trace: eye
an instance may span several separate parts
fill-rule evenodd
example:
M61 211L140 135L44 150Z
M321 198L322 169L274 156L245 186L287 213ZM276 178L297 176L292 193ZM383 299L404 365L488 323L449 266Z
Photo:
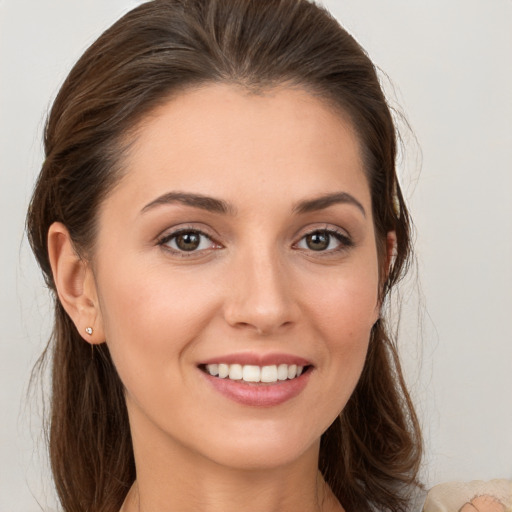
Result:
M164 246L176 252L185 253L189 253L201 251L220 247L209 236L199 230L189 229L183 229L167 235L166 235L159 241L159 245Z
M309 250L317 252L328 252L340 250L353 246L353 242L351 240L346 234L330 229L322 229L313 231L304 235L296 246L297 248Z

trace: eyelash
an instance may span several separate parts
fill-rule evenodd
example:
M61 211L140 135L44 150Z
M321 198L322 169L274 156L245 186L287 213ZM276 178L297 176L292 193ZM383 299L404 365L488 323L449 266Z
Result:
M212 249L222 248L222 245L216 242L211 236L199 229L195 228L187 228L185 227L163 236L158 240L157 244L170 252L181 257L193 257L198 253ZM314 249L304 248L305 249L298 248L298 250L302 250L313 253L317 253L320 256L326 256L347 250L353 247L354 243L350 237L344 232L335 229L324 227L326 228L316 228L302 235L299 241L293 245L295 247L309 236L316 234L324 234L330 237L334 237L339 243L339 247L332 249L315 251ZM170 247L166 244L184 234L195 234L208 239L213 247L198 250L196 249L188 251ZM330 246L331 240L328 241Z
M324 234L329 237L333 237L339 242L339 246L333 249L327 250L316 251L312 249L303 249L309 252L315 253L320 256L327 256L347 250L351 248L355 245L353 241L348 234L342 231L327 227L322 228L316 228L304 234L296 245L304 240L309 236L316 234ZM329 239L329 246L331 242Z
M158 245L170 252L181 257L193 257L199 252L206 251L213 248L221 248L222 246L214 240L211 236L199 229L195 228L189 228L185 227L171 233L169 233L161 237L158 241ZM199 235L199 237L208 239L213 247L210 247L206 249L186 251L170 247L166 244L176 239L180 236L185 234L192 234Z

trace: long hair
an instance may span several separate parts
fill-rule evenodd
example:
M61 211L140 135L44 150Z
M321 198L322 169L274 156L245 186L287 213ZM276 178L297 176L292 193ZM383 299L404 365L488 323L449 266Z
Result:
M117 512L135 478L135 466L123 389L106 344L93 347L84 342L58 300L48 257L47 236L50 225L57 220L67 227L78 254L86 259L94 247L98 207L122 175L122 155L135 128L146 115L184 89L208 83L232 83L257 91L285 83L302 87L348 115L358 135L371 194L382 282L382 301L407 269L411 249L409 216L396 177L396 131L374 67L366 53L326 10L306 0L153 0L133 9L99 37L78 61L63 84L50 112L44 135L45 158L27 215L27 235L55 302L55 325L46 353L52 362L51 414L49 421L49 452L55 484L64 511ZM407 510L406 488L416 484L422 446L418 422L403 379L397 354L382 318L373 327L365 365L357 387L340 416L322 436L318 467L340 502L349 510L364 512L374 509L397 512ZM390 273L385 271L387 232L395 230L398 244Z

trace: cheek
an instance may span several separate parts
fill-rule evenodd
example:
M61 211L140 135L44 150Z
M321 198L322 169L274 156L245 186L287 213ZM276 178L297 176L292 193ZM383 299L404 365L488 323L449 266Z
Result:
M365 362L371 330L377 318L377 272L373 272L373 267L367 266L359 271L354 265L350 269L346 268L332 273L328 276L315 276L315 287L311 286L312 281L302 283L305 287L299 292L304 301L302 305L304 328L314 342L318 361L317 372L319 387L314 389L315 396L321 396L322 400L313 400L308 414L302 419L306 428L319 437L343 410L354 390L360 377ZM304 292L307 284L309 293Z
M350 272L341 272L336 276L332 275L322 283L318 281L313 293L308 294L309 317L312 321L315 339L323 340L326 371L335 390L331 396L344 404L358 381L366 356L371 330L379 315L378 292L378 276L371 266L352 268Z
M171 278L160 266L140 268L126 264L116 266L112 271L101 274L98 289L103 323L107 343L113 359L122 380L128 389L130 381L158 386L155 376L169 373L168 362L173 361L180 365L182 353L199 335L205 323L215 309L214 299L211 294L206 293L201 280L192 279L188 276L174 273ZM173 368L173 372L179 376L180 366Z
M370 290L365 294L360 288L354 289L347 287L342 291L333 293L324 305L317 328L322 332L334 371L339 372L337 377L346 382L346 388L354 387L362 370L368 346L371 330L377 318L376 308L377 295L374 290Z
M321 280L317 280L314 286L310 286L310 292L304 295L308 301L308 306L314 312L311 316L317 319L317 328L327 333L330 340L342 339L348 343L352 340L357 343L362 337L369 332L379 316L378 287L378 273L375 266L354 266L350 268L342 269L337 273L333 273Z

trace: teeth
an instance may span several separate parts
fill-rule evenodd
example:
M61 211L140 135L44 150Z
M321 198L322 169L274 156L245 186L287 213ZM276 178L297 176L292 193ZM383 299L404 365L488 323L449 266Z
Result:
M225 364L219 364L218 367L218 375L220 378L224 378L228 377L229 373L229 365ZM218 365L207 365L206 367L208 371L209 371L211 375L215 375L215 373L211 373L209 369L209 367L213 367Z
M272 382L276 382L278 378L278 372L277 368L274 364L273 366L266 366L262 367L261 372L261 382L271 383Z
M229 366L229 379L234 380L241 380L243 377L243 370L241 365L239 364L233 364Z
M257 382L270 383L292 379L298 377L302 374L304 367L293 364L291 365L284 364L259 367L254 365L226 364L212 364L206 365L206 370L210 375L222 378L228 378L232 380L242 380L245 382Z
M288 376L288 365L284 364L280 364L277 368L277 377L279 381L287 380Z
M261 371L259 366L258 366L247 365L243 366L242 376L242 380L246 381L247 382L260 382L260 377Z
M219 375L219 365L217 364L211 364L206 367L209 374L213 376Z

